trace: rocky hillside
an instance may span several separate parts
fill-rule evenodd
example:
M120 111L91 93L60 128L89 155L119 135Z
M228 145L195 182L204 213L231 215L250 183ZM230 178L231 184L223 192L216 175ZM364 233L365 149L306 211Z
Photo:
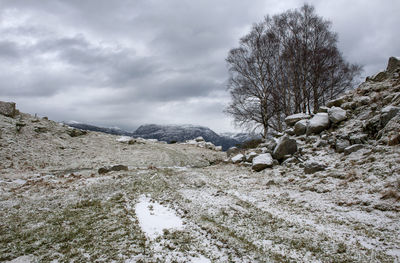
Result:
M286 119L288 127L284 134L267 140L254 149L243 151L231 149L226 153L215 151L213 145L199 138L184 143L168 144L153 140L136 139L95 132L85 132L45 119L17 112L13 103L0 103L0 262L288 262L400 262L400 139L400 62L391 57L387 70L369 78L357 88L330 102L315 115L297 114Z

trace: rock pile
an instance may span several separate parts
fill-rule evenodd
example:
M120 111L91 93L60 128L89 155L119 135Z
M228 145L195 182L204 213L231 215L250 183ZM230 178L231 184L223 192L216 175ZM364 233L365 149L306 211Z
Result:
M282 134L276 134L277 138L267 139L255 149L241 151L235 147L227 150L228 161L249 166L255 171L260 171L279 163L283 165L302 162L304 151L311 149L311 155L316 155L319 148L323 147L344 155L349 155L362 149L368 149L378 144L391 146L400 144L400 60L390 57L387 70L369 78L357 88L348 92L336 99L329 101L315 114L299 113L285 117L286 129ZM310 160L303 160L304 173L309 174L324 170L327 165Z
M204 148L211 150L218 151L222 151L222 146L216 146L212 143L210 142L206 142L203 137L199 136L194 139L190 140L188 140L184 143L183 144L193 145L197 147Z

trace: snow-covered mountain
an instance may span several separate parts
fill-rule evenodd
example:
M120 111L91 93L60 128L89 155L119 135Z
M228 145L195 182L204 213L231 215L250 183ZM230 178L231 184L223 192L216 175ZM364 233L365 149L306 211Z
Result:
M236 145L241 142L233 138L219 135L207 127L202 126L190 125L167 125L147 124L139 127L134 133L134 137L141 137L147 139L156 139L161 141L174 142L172 141L181 142L192 139L201 136L207 141L211 142L215 145L219 145L223 147L223 150L227 150L228 148Z
M74 121L70 121L68 122L64 122L64 124L68 125L68 126L83 130L94 131L101 132L109 134L118 135L131 136L134 134L131 132L129 132L121 129L117 127L108 128L102 127L81 123Z
M220 133L220 137L221 136L233 139L241 143L243 143L243 142L255 139L260 139L262 138L261 135L248 133L241 133L223 132L225 133Z

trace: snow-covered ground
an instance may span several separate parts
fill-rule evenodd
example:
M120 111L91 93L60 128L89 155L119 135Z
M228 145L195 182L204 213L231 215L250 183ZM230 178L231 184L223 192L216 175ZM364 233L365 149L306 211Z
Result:
M163 144L155 141L122 139L118 136L92 132L83 135L70 137L71 129L51 121L23 114L14 119L0 115L0 262L253 262L400 262L400 145L387 146L370 139L357 151L347 154L336 152L331 146L320 144L322 135L297 138L301 161L285 162L255 173L248 166L223 163L227 154L185 144ZM324 134L327 141L334 136L357 135L363 124L363 119L375 116L368 103L352 111L347 122ZM304 167L309 161L323 165L324 170L305 174ZM385 96L382 101L400 98L400 89ZM110 170L106 173L99 173L99 168L123 165L123 169ZM375 84L358 91L381 89L382 85Z

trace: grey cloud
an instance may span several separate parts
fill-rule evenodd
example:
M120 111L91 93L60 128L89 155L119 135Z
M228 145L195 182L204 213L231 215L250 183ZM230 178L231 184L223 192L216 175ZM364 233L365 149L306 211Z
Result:
M126 0L113 1L105 0L44 0L39 2L24 0L2 0L0 4L0 79L0 99L18 101L20 109L43 114L58 120L75 120L96 124L132 128L144 123L188 123L201 124L219 130L231 130L230 120L221 112L230 97L225 89L228 76L225 61L229 49L237 46L240 37L244 35L253 23L259 21L267 14L272 14L301 6L303 2L299 0L261 0L249 1L218 0L191 1L171 0L134 1ZM396 0L378 1L355 0L350 3L345 0L326 1L310 0L315 5L317 13L332 21L334 30L339 34L339 46L348 60L366 65L365 76L384 68L388 57L392 55L400 56L400 38L397 29L399 22L400 3Z

